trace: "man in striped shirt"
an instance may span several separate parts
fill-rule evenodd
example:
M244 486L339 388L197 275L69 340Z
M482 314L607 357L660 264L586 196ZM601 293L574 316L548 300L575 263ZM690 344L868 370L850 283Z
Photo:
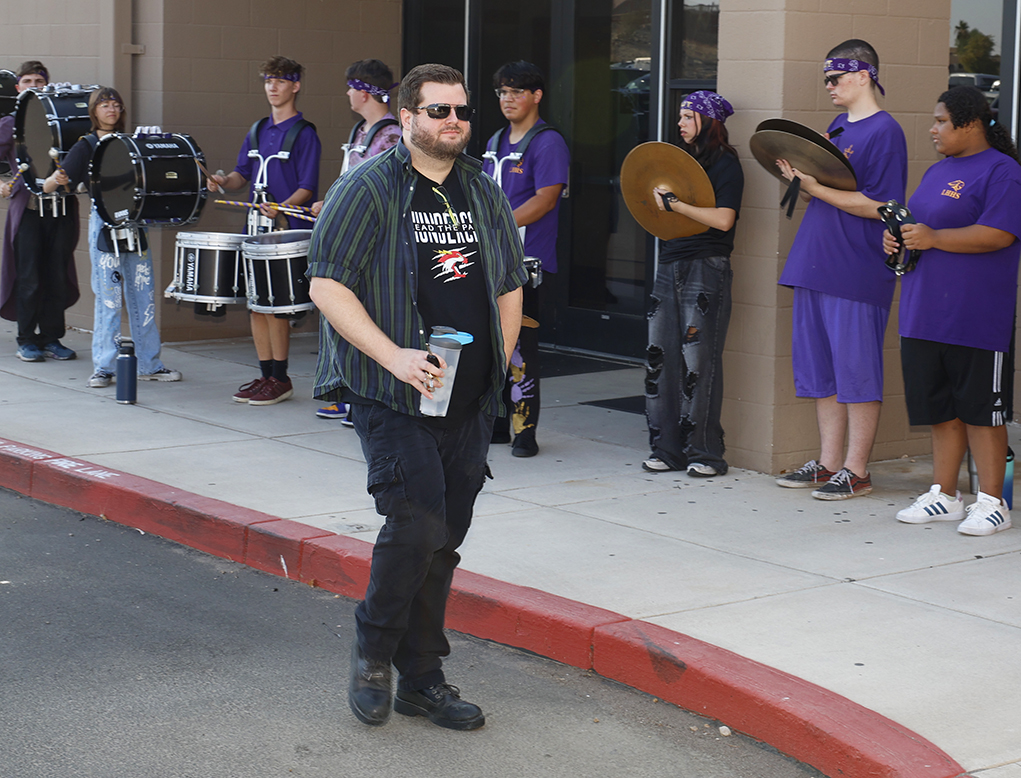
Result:
M445 682L441 659L450 652L443 630L446 603L461 544L470 525L474 502L488 473L486 459L494 416L505 412L500 395L521 320L521 287L528 279L509 201L477 162L462 153L471 135L467 88L460 72L442 65L422 65L409 72L398 89L402 142L337 180L331 188L313 234L308 263L312 297L323 314L315 391L320 399L346 401L368 465L368 490L386 521L377 538L366 597L357 609L348 704L365 724L384 725L393 709L405 715L424 715L440 726L464 731L481 727L486 719L478 706L460 699L458 690ZM419 402L444 385L447 364L428 352L428 331L440 325L472 336L462 347L448 409L443 416L424 416ZM391 692L392 665L399 673L396 701Z

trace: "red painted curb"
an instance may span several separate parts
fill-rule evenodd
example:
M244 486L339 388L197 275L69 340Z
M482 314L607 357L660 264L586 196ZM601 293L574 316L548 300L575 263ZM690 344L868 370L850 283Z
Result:
M942 750L902 726L831 691L729 651L652 624L634 621L597 628L594 643L594 671L659 697L688 710L716 719L832 776L908 778L950 778L964 774L966 770Z
M455 575L447 613L448 628L530 651L616 680L699 714L716 719L832 776L843 778L951 778L965 774L964 769L939 748L891 720L814 684L681 634L608 611L459 569ZM167 485L0 438L0 487L149 532L196 549L353 598L362 598L368 583L372 544L180 490Z
M626 616L529 588L503 582L482 575L458 569L455 575L446 613L446 624L448 628L533 652L579 668L591 669L593 638L596 626L629 621Z

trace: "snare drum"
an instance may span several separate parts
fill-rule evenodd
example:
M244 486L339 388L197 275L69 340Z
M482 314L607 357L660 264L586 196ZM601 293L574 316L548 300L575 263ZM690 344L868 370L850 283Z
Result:
M89 96L96 87L79 87L70 89L49 87L41 89L29 89L20 93L15 110L15 151L18 163L30 166L23 176L26 185L35 195L42 195L42 185L46 178L56 171L58 162L62 160L79 138L90 131L91 121L88 112Z
M212 308L229 304L243 304L246 300L244 273L241 249L247 235L204 232L179 232L176 237L174 280L165 292L165 296L182 301L208 304Z
M246 275L248 308L255 313L284 314L313 310L315 306L309 295L309 282L305 274L312 230L287 230L246 237L242 245Z
M205 201L206 191L199 163L205 161L202 152L188 135L166 133L129 135L112 133L102 138L96 147L90 166L91 193L98 214L107 226L163 224L181 225L197 221Z

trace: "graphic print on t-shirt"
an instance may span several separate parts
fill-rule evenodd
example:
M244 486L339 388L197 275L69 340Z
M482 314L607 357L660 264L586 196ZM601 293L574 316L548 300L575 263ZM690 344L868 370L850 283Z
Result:
M441 185L419 174L410 211L418 254L418 280L417 305L427 332L437 324L472 334L474 341L462 348L447 419L453 421L478 408L478 399L486 392L492 368L490 310L485 273L472 214L467 199L456 175L452 175Z

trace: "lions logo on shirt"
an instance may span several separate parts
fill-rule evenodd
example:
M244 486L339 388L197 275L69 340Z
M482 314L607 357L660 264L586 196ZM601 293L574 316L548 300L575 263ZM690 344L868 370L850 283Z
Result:
M944 196L950 197L954 199L960 199L961 197L960 191L964 188L965 183L959 179L948 183L948 189L945 189L940 193Z

